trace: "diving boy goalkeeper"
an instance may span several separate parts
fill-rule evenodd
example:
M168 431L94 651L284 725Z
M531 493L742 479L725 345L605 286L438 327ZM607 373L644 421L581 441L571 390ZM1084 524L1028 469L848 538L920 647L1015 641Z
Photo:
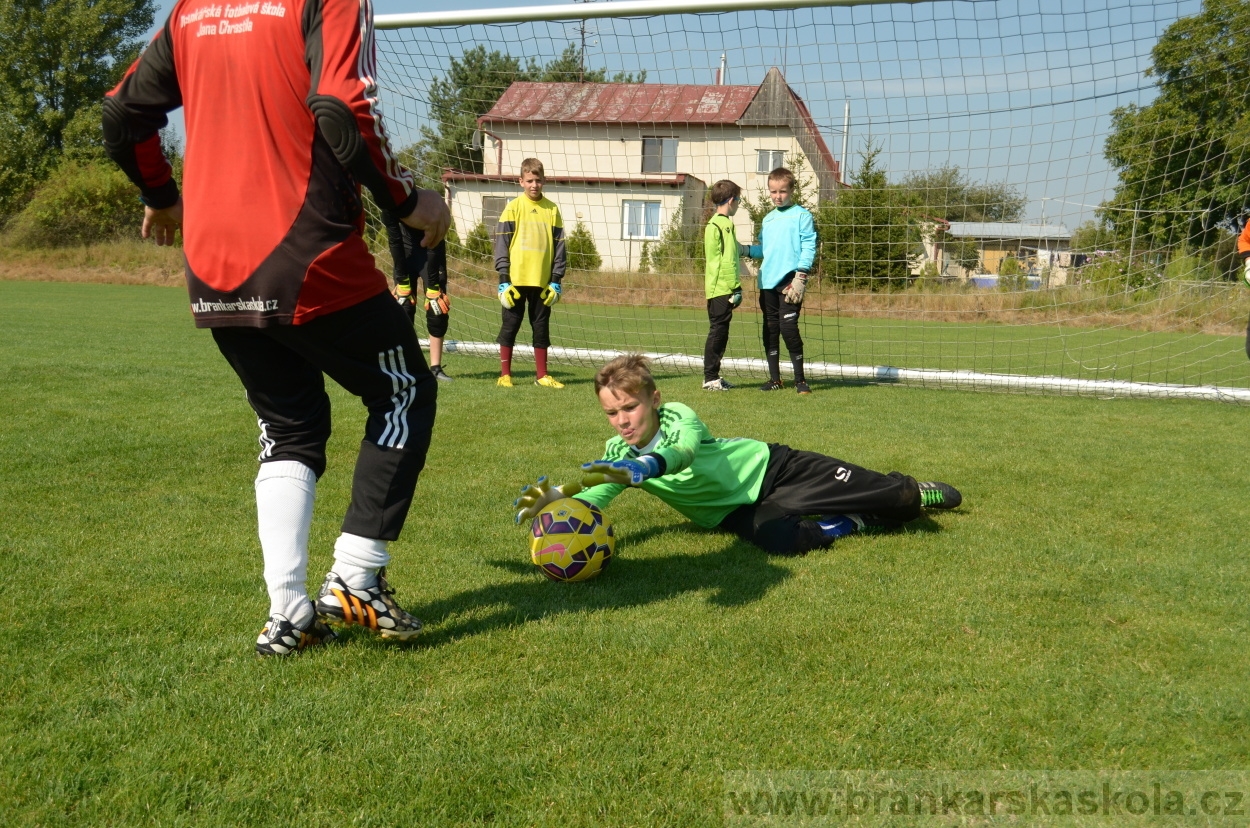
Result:
M639 355L623 355L606 364L595 376L594 385L601 406L618 435L608 440L603 458L583 465L581 481L552 487L545 477L524 488L515 503L517 523L530 520L555 499L573 496L603 508L628 487L638 487L656 496L701 527L728 531L772 554L798 554L829 545L838 538L858 531L894 529L920 516L924 508L951 509L961 505L961 495L953 486L937 482L921 482L898 472L883 474L828 456L745 438L714 438L692 409L680 403L664 403L649 369L649 359Z

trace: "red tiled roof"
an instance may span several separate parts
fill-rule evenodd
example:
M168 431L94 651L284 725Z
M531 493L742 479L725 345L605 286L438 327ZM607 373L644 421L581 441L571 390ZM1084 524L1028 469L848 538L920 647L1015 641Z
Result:
M758 86L642 84L634 83L554 83L516 82L510 86L487 114L478 119L480 124L495 122L519 122L638 123L659 124L682 123L733 124L741 117L758 91Z

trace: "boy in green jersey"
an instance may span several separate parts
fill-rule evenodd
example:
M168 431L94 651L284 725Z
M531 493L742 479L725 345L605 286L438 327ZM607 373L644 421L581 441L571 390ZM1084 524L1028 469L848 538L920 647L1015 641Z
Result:
M618 435L608 440L603 458L583 465L582 480L554 488L544 477L525 487L515 503L517 523L530 519L556 499L573 496L603 508L628 487L638 487L656 496L701 527L730 531L770 553L801 554L857 531L893 529L920 516L923 508L952 509L961 504L961 493L946 483L920 482L898 472L883 474L828 456L744 438L714 438L692 409L679 403L663 403L649 368L649 359L639 355L624 355L609 362L597 373L594 384L601 406Z
M709 322L709 332L705 346L703 390L728 391L732 386L720 376L720 367L727 344L732 313L742 302L742 291L739 275L739 260L746 252L745 247L738 243L732 218L740 206L741 187L729 180L721 180L712 185L709 195L717 210L705 228L705 292Z

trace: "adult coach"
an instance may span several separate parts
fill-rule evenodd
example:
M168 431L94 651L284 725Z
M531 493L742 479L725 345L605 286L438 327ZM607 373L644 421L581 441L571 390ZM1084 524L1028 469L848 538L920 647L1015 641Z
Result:
M324 622L359 623L386 638L409 638L421 624L397 605L385 577L389 545L401 532L427 451L435 414L436 386L411 325L388 291L388 283L364 243L360 184L367 186L378 204L424 234L427 248L442 241L450 215L437 192L415 189L410 175L397 161L384 131L377 94L371 6L359 0L289 0L237 6L177 0L165 25L103 103L105 149L140 189L145 207L142 235L166 246L183 226L186 275L195 324L210 329L217 346L239 377L260 423L261 464L254 488L271 614L255 645L260 655L284 655L335 637ZM354 474L351 498L328 575L314 606L306 590L307 547L316 482L325 470L330 410L323 374L360 398L369 412ZM185 108L186 152L182 193L160 148L158 132L178 105Z

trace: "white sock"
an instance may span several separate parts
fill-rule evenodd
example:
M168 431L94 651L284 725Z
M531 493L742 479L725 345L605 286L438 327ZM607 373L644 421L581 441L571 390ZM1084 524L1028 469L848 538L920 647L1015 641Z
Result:
M388 541L363 537L343 532L336 541L334 552L335 563L333 567L333 572L341 577L346 585L354 589L368 589L376 585L378 571L391 560L387 549Z
M270 613L283 615L299 628L305 626L315 615L306 588L309 534L315 497L316 476L312 469L297 461L275 461L262 464L255 481L259 532L264 562L264 576L271 603Z

